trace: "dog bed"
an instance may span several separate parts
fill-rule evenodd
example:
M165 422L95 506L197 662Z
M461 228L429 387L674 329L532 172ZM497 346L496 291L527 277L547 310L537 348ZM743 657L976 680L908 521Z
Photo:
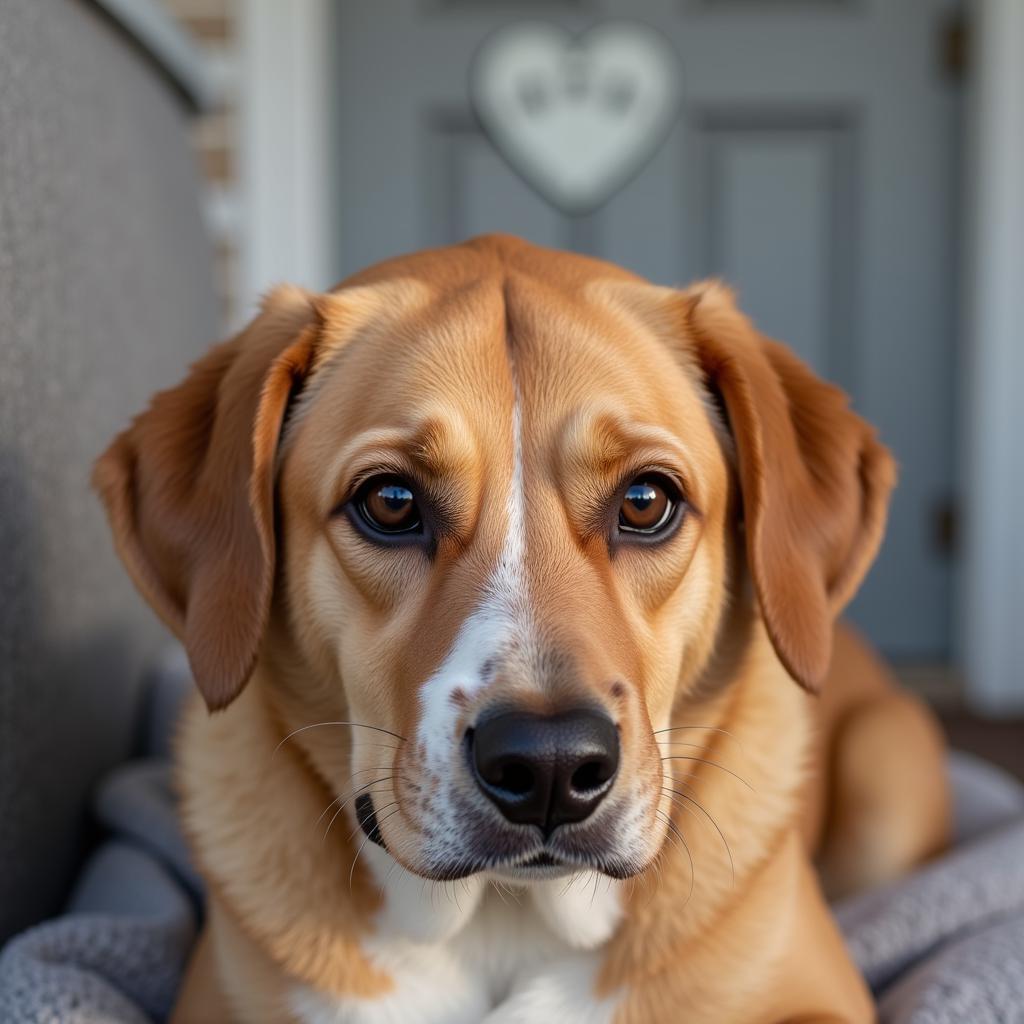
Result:
M190 865L177 822L170 782L168 739L173 720L190 683L183 654L174 649L154 673L145 726L146 758L119 767L98 789L94 813L109 837L87 862L63 916L15 936L0 955L0 1020L14 1024L147 1024L167 1019L202 915L202 886ZM882 1024L1005 1024L1024 1020L1024 787L990 764L953 752L949 764L955 800L955 843L949 854L895 884L848 899L834 908L846 941L876 995Z

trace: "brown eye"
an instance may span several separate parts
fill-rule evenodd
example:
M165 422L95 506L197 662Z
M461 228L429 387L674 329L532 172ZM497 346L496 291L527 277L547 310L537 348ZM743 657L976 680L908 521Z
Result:
M405 481L394 477L376 477L367 482L360 491L356 507L365 524L380 534L422 533L422 521L419 507L413 490Z
M656 534L673 521L678 498L674 488L665 480L653 476L638 478L631 483L625 492L619 513L618 528L626 533Z

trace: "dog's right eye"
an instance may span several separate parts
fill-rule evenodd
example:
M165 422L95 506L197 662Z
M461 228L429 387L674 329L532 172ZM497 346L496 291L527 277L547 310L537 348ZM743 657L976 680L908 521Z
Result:
M378 476L367 481L360 489L353 503L354 509L366 527L375 533L390 536L405 534L419 534L423 532L423 523L418 502L412 486L400 478L391 476Z

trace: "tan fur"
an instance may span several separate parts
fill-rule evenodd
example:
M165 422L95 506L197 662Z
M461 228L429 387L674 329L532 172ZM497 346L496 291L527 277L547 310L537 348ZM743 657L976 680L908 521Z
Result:
M788 351L759 335L716 284L679 293L653 287L610 265L494 237L380 264L323 296L278 291L250 328L209 355L180 387L159 397L101 459L95 472L122 556L143 593L186 644L208 711L196 699L182 725L177 759L185 828L211 892L211 921L175 1020L287 1020L286 988L299 982L338 997L382 997L394 982L364 951L380 906L346 819L324 839L314 823L330 802L386 769L373 787L389 852L414 873L431 873L424 853L439 781L423 771L415 743L420 687L445 657L499 559L508 516L500 499L513 477L513 407L520 407L527 515L525 581L535 639L499 661L484 692L458 701L454 740L494 694L547 711L584 699L605 706L621 727L620 785L654 797L647 831L650 853L628 889L624 918L603 952L597 991L616 994L621 1022L872 1020L871 1002L828 913L810 860L816 852L828 890L840 894L899 873L942 846L948 813L938 733L920 705L892 689L883 669L836 619L868 568L881 539L894 464L869 427ZM337 510L367 472L409 474L434 489L447 523L434 553L369 546ZM656 548L609 548L605 528L608 497L625 477L654 465L679 476L691 509L675 537ZM311 724L369 722L382 732Z

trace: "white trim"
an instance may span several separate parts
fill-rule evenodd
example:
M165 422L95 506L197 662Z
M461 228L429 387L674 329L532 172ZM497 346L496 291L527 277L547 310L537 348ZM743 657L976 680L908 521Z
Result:
M218 96L216 86L209 73L203 53L195 42L162 5L150 0L93 0L96 4L112 18L155 60L181 91L196 111L201 113L213 108Z
M216 241L235 243L239 237L241 216L240 217L238 191L234 186L216 183L207 185L203 192L203 207L204 219L208 230Z
M1022 0L977 0L971 21L972 49L969 65L973 76L969 150L973 157L967 206L970 242L966 297L964 439L965 544L961 604L963 651L968 703L985 714L1008 714L1024 711L1024 533L1020 524L1024 503L1024 283L1024 21Z
M335 231L330 172L331 159L330 94L333 82L330 60L331 0L247 0L239 6L240 197L243 229L238 316L243 321L253 314L259 296L276 283L288 281L313 289L330 286Z

